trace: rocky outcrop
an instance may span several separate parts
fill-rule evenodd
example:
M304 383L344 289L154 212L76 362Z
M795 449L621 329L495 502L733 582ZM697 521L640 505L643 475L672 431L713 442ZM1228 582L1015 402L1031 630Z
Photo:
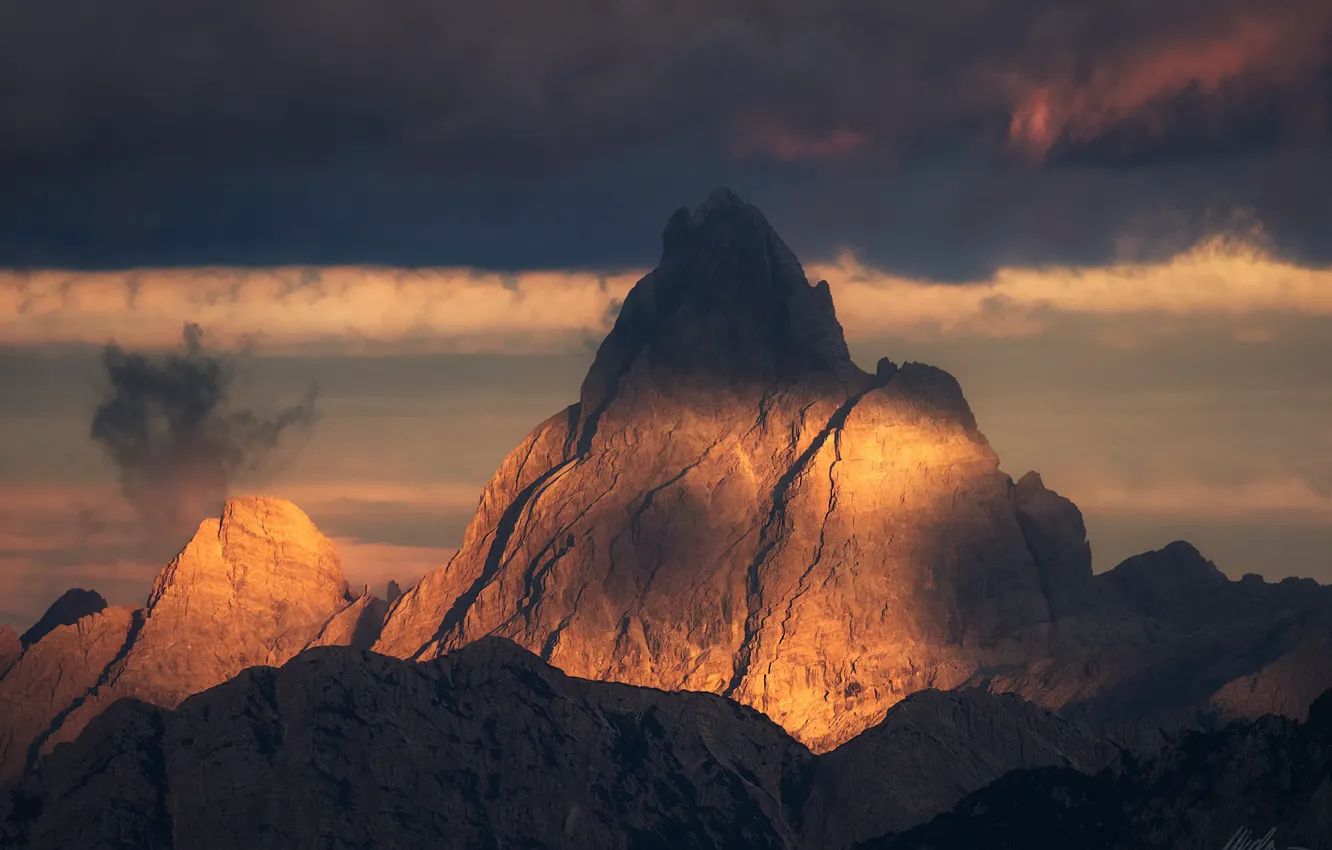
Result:
M972 681L998 691L1012 692L1119 737L1123 742L1149 751L1164 740L1163 733L1272 713L1299 719L1314 697L1332 685L1332 589L1308 580L1289 579L1271 584L1254 575L1232 582L1188 543L1176 542L1158 551L1145 553L1091 579L1075 605L1061 618L1048 651L1011 668L985 670Z
M26 650L0 682L0 783L17 775L35 761L53 726L58 724L101 679L105 670L122 652L132 627L133 613L121 608L111 608L81 619L73 624L56 627Z
M1208 850L1229 846L1332 849L1332 692L1325 693L1308 713L1307 723L1273 716L1233 724L1215 732L1191 732L1163 749L1157 759L1125 759L1093 776L1058 768L1015 772L964 799L953 811L907 832L864 843L864 850L923 850L950 847L1017 847L1046 850L1077 847L1083 850Z
M30 646L59 626L72 625L87 616L101 612L107 607L106 601L98 592L79 588L71 588L56 600L36 623L20 636L20 643L23 648Z
M665 688L720 692L760 709L818 750L829 749L881 720L888 707L915 690L960 684L983 663L1014 663L1043 644L1051 618L1040 574L1014 504L1012 489L950 375L926 365L885 363L871 376L850 361L826 283L809 286L798 262L755 209L722 190L691 214L682 210L666 226L661 264L632 290L583 384L580 401L542 424L507 458L487 488L459 552L447 566L423 579L393 607L376 650L406 658L429 659L491 633L511 638L573 675Z
M388 607L388 601L374 596L366 588L359 597L332 617L308 646L350 646L360 649L368 649L378 639Z
M505 640L484 639L433 661L415 664L347 648L313 649L278 669L254 668L170 711L127 699L98 717L75 743L59 747L0 804L0 838L7 846L58 847L248 848L314 846L334 835L341 846L412 847L814 847L844 850L855 837L922 822L1011 767L1057 764L1101 765L1105 749L1070 725L1016 699L977 692L918 695L896 707L884 724L827 756L816 757L763 715L713 694L663 692L570 678Z
M145 607L132 613L115 608L55 629L28 647L12 670L0 682L0 714L6 721L0 734L0 776L12 776L56 744L73 739L93 717L124 696L166 707L229 679L253 665L280 665L313 642L371 642L378 625L371 597L352 601L332 545L297 507L281 500L253 498L228 501L220 519L206 520L186 548L160 573Z

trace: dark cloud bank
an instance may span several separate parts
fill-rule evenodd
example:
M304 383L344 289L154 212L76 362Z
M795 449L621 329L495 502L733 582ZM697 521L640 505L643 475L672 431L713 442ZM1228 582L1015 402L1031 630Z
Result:
M237 476L261 471L284 440L310 428L316 420L317 389L313 387L303 400L268 417L238 404L232 393L236 375L233 360L204 351L200 326L188 323L183 330L183 352L156 358L124 351L116 345L108 345L102 356L110 390L93 415L90 434L117 467L124 496L137 509L151 538L177 538L206 517L216 515Z
M1328 147L1332 95L1332 6L1321 0L986 0L982 2L888 3L865 0L575 0L571 3L330 0L134 0L112 5L84 0L0 0L0 163L0 264L90 266L217 263L372 262L512 267L650 263L663 214L726 183L760 204L803 252L830 253L843 244L900 271L961 278L1005 262L1100 262L1119 250L1123 235L1151 235L1145 252L1171 251L1237 212L1262 219L1280 251L1308 261L1332 259L1332 171Z

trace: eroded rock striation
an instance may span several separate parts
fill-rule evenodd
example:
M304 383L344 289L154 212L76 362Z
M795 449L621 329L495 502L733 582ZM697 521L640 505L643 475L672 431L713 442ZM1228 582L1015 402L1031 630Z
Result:
M977 692L916 695L893 710L882 726L819 758L760 713L714 694L665 692L570 678L510 642L488 637L435 660L416 664L344 647L312 649L277 669L257 667L170 710L124 699L95 719L75 743L60 746L8 794L0 794L0 844L19 847L243 848L337 846L819 848L843 850L857 837L921 823L1010 769L1051 765L1101 766L1107 753L1073 725L1012 698Z
M134 612L110 608L53 629L28 646L0 683L0 778L17 774L56 744L73 739L93 717L124 696L169 708L256 665L279 665L313 643L370 643L377 633L383 606L368 595L352 600L333 547L303 512L288 502L263 498L229 500L221 517L204 521L190 543L159 575L145 607Z
M963 683L980 661L1016 663L1044 645L1052 614L1024 526L1043 528L1040 510L1018 517L1014 483L1002 472L952 376L926 365L884 363L871 375L851 362L826 282L810 286L797 260L757 210L722 189L692 213L681 209L666 226L661 264L632 290L584 382L579 402L542 424L509 456L486 489L457 557L406 593L391 612L376 650L406 658L430 659L490 633L511 638L573 675L658 687L719 692L760 709L816 749L830 749L882 719L887 708L911 692Z
M69 625L56 627L23 653L0 681L0 783L17 775L36 761L40 747L50 733L101 679L103 673L122 651L132 627L133 613L123 608L110 608Z
M882 360L871 375L851 362L826 282L810 286L797 260L756 209L721 189L696 210L676 212L664 230L661 263L633 288L584 381L578 402L538 426L506 460L487 487L457 555L394 603L375 650L405 658L430 659L489 634L509 637L573 675L658 687L718 692L759 708L817 751L830 749L878 722L895 702L921 689L981 685L1071 713L1150 751L1167 731L1215 717L1302 709L1332 681L1328 588L1230 581L1191 547L1180 542L1094 576L1085 526L1078 508L1031 473L1014 482L1002 472L953 377L931 366Z

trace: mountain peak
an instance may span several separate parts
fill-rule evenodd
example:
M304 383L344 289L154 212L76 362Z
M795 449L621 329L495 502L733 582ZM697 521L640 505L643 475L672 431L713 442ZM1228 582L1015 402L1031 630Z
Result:
M692 212L682 207L671 216L664 231L660 264L632 288L581 389L584 422L595 418L629 384L647 382L660 391L777 388L810 379L859 383L868 377L852 362L826 280L811 286L797 257L771 227L763 213L725 188L716 190Z
M20 639L22 647L26 648L35 643L57 627L74 624L84 617L100 612L108 606L106 600L96 591L79 588L71 588L56 600L33 626L23 633Z

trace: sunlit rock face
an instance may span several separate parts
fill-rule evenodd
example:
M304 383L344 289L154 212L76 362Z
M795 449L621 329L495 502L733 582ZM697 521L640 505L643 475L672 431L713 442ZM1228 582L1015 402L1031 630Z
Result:
M106 601L99 593L81 588L72 588L64 593L52 604L38 621L20 636L21 647L25 648L35 643L59 626L72 625L87 616L101 612L107 607Z
M57 627L28 648L0 683L0 713L6 721L0 736L0 761L9 775L62 741L72 740L90 719L121 697L132 697L170 708L186 697L227 680L252 665L280 665L313 642L351 644L371 599L351 600L333 545L296 506L281 500L254 498L228 501L220 519L205 520L186 548L159 574L145 608L132 612L114 608L79 620L75 625Z
M98 613L89 615L72 624L54 628L26 650L0 681L0 764L0 783L19 774L34 760L50 729L97 684L103 672L122 650L132 625L132 612L122 608L110 608Z
M982 665L1016 661L1044 647L1051 619L1040 568L1027 544L1013 486L978 429L954 378L930 366L884 363L870 375L851 362L826 284L809 285L796 259L755 209L723 189L691 214L681 209L667 225L661 264L632 290L584 383L579 403L543 423L508 457L487 489L457 557L406 594L392 610L376 650L426 660L490 633L510 637L572 675L660 687L720 692L760 709L815 749L827 750L880 720L889 706L922 687L954 687Z

